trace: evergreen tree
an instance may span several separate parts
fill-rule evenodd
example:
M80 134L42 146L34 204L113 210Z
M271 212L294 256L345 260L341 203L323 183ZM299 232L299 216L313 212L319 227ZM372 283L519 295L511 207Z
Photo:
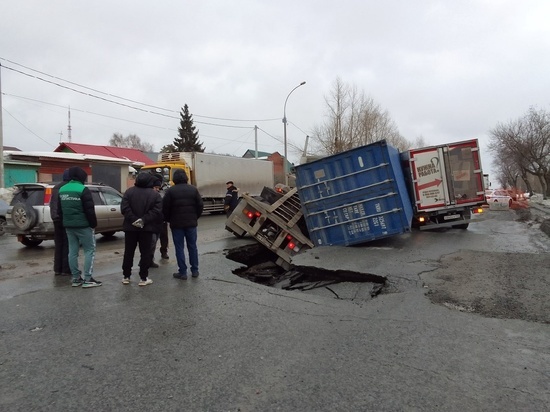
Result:
M176 152L178 151L176 147L172 144L171 144L163 146L160 150L160 153L171 153Z
M198 139L198 129L196 132L193 123L192 115L189 112L188 104L185 104L180 113L181 117L180 122L180 126L178 129L178 137L174 138L173 145L175 151L182 152L204 152L206 147L202 147L202 143Z

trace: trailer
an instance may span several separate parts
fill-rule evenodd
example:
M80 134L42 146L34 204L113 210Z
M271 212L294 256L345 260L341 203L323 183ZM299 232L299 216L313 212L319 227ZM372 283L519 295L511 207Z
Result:
M144 166L140 169L153 171L163 175L165 183L172 184L173 172L177 169L185 170L189 178L189 183L197 187L204 203L204 212L217 213L223 213L224 200L226 192L226 182L232 180L238 188L240 197L245 193L258 197L265 186L273 187L274 181L273 163L270 161L197 152L174 152L172 153L160 153L156 164Z
M265 187L260 197L253 197L244 193L239 203L226 222L226 229L239 237L249 234L268 249L277 255L276 264L287 270L291 267L292 257L301 251L313 248L313 244L310 240L303 219L303 215L297 189L294 188L283 194L277 194L271 188Z

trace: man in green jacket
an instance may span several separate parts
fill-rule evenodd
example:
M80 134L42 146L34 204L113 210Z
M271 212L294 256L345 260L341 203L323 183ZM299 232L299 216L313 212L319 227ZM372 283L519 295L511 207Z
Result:
M71 167L69 170L69 182L59 189L59 209L63 224L67 234L69 250L69 264L72 276L72 286L77 287L82 285L83 288L87 288L101 286L102 282L95 280L92 276L96 247L94 229L97 225L97 221L92 194L90 190L84 184L87 179L87 174L81 167ZM84 279L81 278L82 271L79 269L78 256L81 244L84 255L84 264L83 269L84 275Z

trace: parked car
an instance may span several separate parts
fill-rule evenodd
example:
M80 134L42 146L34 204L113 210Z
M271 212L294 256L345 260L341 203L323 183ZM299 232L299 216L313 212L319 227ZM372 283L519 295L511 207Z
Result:
M511 208L513 202L512 198L506 190L496 189L498 190L486 190L485 195L487 203L488 204L494 203L498 203L506 205Z
M51 197L51 193L55 183L25 183L15 185L14 194L9 208L6 213L6 219L5 232L17 236L18 241L29 247L38 246L44 240L50 240L54 238L54 226L50 214L49 202ZM122 194L112 187L100 184L85 184L90 189L94 201L97 220L97 226L94 232L107 236L112 236L118 231L122 231L123 219L120 209Z
M8 203L1 199L0 200L0 236L4 235L5 231L6 219L6 214L9 207Z

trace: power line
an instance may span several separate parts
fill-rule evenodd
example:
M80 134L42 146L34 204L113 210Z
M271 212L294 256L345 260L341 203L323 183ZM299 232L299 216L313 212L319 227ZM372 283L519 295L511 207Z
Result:
M174 112L172 109L166 109L161 107L155 106L129 99L123 97L108 93L97 90L71 81L54 76L31 68L10 60L0 57L0 59L24 68L58 80L89 90L106 95L123 100L138 104L145 106L167 111Z
M117 102L113 100L105 98L89 93L78 90L74 88L63 85L40 77L32 75L10 67L2 65L3 68L19 73L23 75L43 81L57 86L63 88L91 97L108 102L133 109L148 113L155 114L166 117L170 117L173 118L173 116L165 115L165 114L152 111L140 108L123 103Z
M239 119L221 118L205 116L193 114L194 117L198 117L211 119L216 120L232 121L245 122L259 122L276 121L274 120L280 121L281 119L280 118L260 119Z
M35 136L44 142L53 147L55 145L53 145L38 135L27 127L14 116L6 109L4 107L3 110L7 113L16 121L23 127Z
M152 124L140 122L113 116L80 109L71 106L71 111L89 114L110 119L117 120L139 125L165 130L174 131L174 128L169 128ZM246 129L250 129L247 132L235 139L231 139L214 136L201 133L200 136L226 141L230 143L235 141L239 141L240 138L249 134L253 131L253 127L222 125L221 125L220 126ZM2 93L2 95L20 99L51 106L66 109L66 106L58 104L16 95L8 93ZM24 127L36 136L45 141L21 123L10 113L10 116L20 123ZM194 121L194 123L212 125L216 124Z
M179 117L145 109L119 102L76 89L20 70L0 64L1 67L26 76L87 96L132 109L173 119L181 119ZM39 71L4 58L0 57L0 59L40 74L84 89L125 101L144 106L173 113L178 113L176 111L140 102L88 87L78 83L70 81ZM259 119L236 119L207 116L192 114L192 117L216 120L236 122L265 122L279 120L279 118ZM168 130L173 130L168 128L97 113L79 109L73 107L72 110L113 119L156 128ZM250 126L242 126L205 122L194 119L194 124L229 128L246 129L254 129ZM65 106L29 98L2 93L5 95L51 105L64 108ZM264 130L260 128L260 130L273 139L281 143L282 140L268 133ZM302 150L295 145L289 144L295 149ZM293 123L294 126L305 134L307 134ZM46 141L30 131L42 140ZM20 123L14 116L9 114ZM224 140L226 139L218 138Z
M263 132L270 137L275 140L282 144L283 144L283 139L272 135L270 134L266 131L261 128L259 128L257 129ZM304 150L300 148L296 145L290 142L287 142L287 145L297 150L301 151Z
M144 103L133 100L85 86L81 84L57 77L4 58L0 57L0 59L48 77L98 93L108 96L140 105L173 113L180 113L172 109L168 109L157 106ZM89 96L134 109L158 115L165 116L164 114L155 112L132 106L117 102L87 93L41 78L4 65L2 67L27 76L73 91ZM216 120L242 122L263 122L279 120L279 118L259 119L236 119L215 117L193 114L194 117ZM213 124L212 125L221 126L223 125Z
M71 110L95 115L113 119L120 120L136 124L159 128L164 129L168 128L130 120L107 115L84 110L71 107ZM3 95L22 99L53 106L62 108L66 108L66 106L60 105L55 103L47 102L39 100L7 93L2 93ZM251 126L243 126L227 125L204 122L194 120L194 123L215 126L222 127L235 128L250 129L254 128ZM165 116L175 119L180 119L179 117L173 116Z

